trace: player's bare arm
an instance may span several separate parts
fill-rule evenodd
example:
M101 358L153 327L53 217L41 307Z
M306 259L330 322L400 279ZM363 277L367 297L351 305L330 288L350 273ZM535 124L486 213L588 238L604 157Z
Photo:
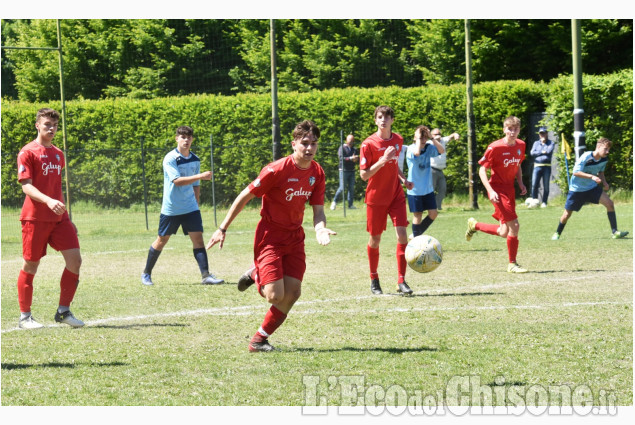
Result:
M23 193L28 196L34 201L41 203L45 203L49 208L52 211L57 215L62 215L66 210L65 204L58 200L52 198L44 194L32 184L32 179L25 179L21 181Z
M191 176L183 177L179 177L173 181L175 186L183 186L191 184L199 180L211 180L212 174L210 170L205 172L201 173Z
M385 151L383 156L374 164L368 169L360 170L360 176L363 181L367 181L374 175L386 164L390 161L395 158L396 154L396 150L393 146L389 146Z
M200 186L195 186L194 185L193 190L197 204L200 206Z
M484 167L482 165L479 169L479 176L483 184L487 191L489 200L492 202L499 202L499 197L498 193L493 190L488 180L487 171L488 170Z
M324 246L330 244L330 235L336 235L336 232L326 228L326 217L324 211L324 205L313 205L313 218L314 228L316 232L316 238L319 244Z
M219 227L214 233L207 244L205 249L209 249L220 242L219 249L222 249L228 227L238 215L249 201L256 196L250 192L248 186L239 194L232 204L226 216Z
M519 166L516 176L516 180L517 180L521 195L525 195L527 192L526 186L524 184L522 180L522 170Z

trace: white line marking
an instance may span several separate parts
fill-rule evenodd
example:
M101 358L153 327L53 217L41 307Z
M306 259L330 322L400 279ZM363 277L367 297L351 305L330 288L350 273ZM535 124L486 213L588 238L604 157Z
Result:
M559 307L565 308L570 307L606 305L632 305L632 302L589 302L531 305L521 305L441 307L418 307L406 308L400 307L381 309L338 309L302 310L302 306L337 303L375 299L379 300L386 297L395 296L386 294L382 296L371 295L302 301L298 301L294 306L293 314L344 313L364 313L433 311L476 310L532 309L541 309ZM268 304L260 303L255 305L201 309L143 315L105 318L86 322L86 326L97 326L110 323L137 321L196 315L225 316L243 316L257 313L262 314ZM424 295L434 293L458 293L468 291L481 291L485 289L491 289L536 284L577 281L598 278L594 275L567 278L533 281L509 282L505 283L466 287L450 288L441 288L428 291L415 292L414 294ZM602 276L607 278L632 275L631 271L623 273L614 273ZM12 332L20 329L16 327L3 330L0 333ZM53 328L66 326L54 324L45 327Z

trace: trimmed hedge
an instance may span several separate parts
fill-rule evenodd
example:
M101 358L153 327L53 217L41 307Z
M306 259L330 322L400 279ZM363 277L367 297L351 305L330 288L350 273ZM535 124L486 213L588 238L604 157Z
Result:
M217 203L228 204L257 174L272 157L270 95L242 94L234 96L203 95L145 100L120 99L97 101L67 101L67 142L72 201L85 200L106 207L125 207L143 201L142 167L145 163L149 202L161 202L163 180L162 157L175 146L174 131L180 125L191 125L195 131L194 151L201 157L204 170L210 168L210 136L213 140L214 174ZM372 115L378 104L389 104L397 112L393 130L402 134L407 142L411 140L414 128L420 124L441 128L445 135L457 130L462 136L461 141L448 144L448 192L467 192L466 90L464 85L432 86L416 88L336 89L306 93L279 93L279 108L283 155L291 154L291 133L296 123L307 118L315 121L322 131L318 159L327 174L327 198L332 197L338 185L337 156L341 133L353 132L357 139L356 146L376 129ZM526 140L529 113L546 111L555 117L549 125L570 134L572 130L567 128L566 117L572 115L572 89L566 87L570 78L563 77L547 84L528 81L503 81L479 84L474 87L474 107L479 156L491 141L502 137L502 122L507 115L519 116L523 123L520 138ZM614 186L631 187L632 161L618 161L632 156L632 75L625 72L607 76L585 76L585 102L594 106L586 108L587 141L591 134L604 134L615 142L607 177ZM35 104L2 100L2 203L14 206L22 205L23 195L16 180L16 157L21 147L35 137L34 120L37 109L44 106L59 108L59 104ZM208 204L213 200L209 187L202 189L202 202ZM363 182L358 178L356 192L361 198ZM63 146L61 127L54 143ZM145 162L140 148L143 137ZM528 185L530 178L527 172L525 178Z

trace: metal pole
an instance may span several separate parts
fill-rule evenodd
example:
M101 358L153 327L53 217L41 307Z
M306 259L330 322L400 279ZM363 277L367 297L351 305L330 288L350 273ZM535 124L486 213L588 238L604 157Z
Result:
M281 158L281 149L280 142L281 138L280 131L280 122L278 114L277 76L276 67L276 49L275 42L276 38L275 31L275 19L270 19L270 38L271 84L272 110L272 152L274 161Z
M63 150L66 157L65 160L66 165L65 168L66 203L67 210L70 218L72 220L71 200L71 196L69 180L69 174L68 151L67 147L66 116L64 85L63 60L61 36L61 28L60 21L58 18L57 23L57 34L59 62L60 87L61 107L62 128L63 144Z
M465 48L466 70L466 91L467 98L466 107L467 123L468 155L469 197L472 202L472 208L478 209L478 194L475 188L476 176L476 147L475 124L475 119L473 109L472 71L471 62L471 49L470 20L465 18Z
M144 145L145 137L141 136L140 140L141 144L141 153L143 188L144 200L145 216L146 226L146 230L149 230L148 219L148 214L147 191L147 186L145 168L145 152Z
M572 29L572 50L573 72L574 94L574 108L573 112L574 116L574 136L576 163L582 153L586 150L585 141L584 120L583 97L582 71L581 56L581 31L579 19L571 19Z
M343 130L340 130L340 148L343 155L338 159L339 175L340 181L342 185L343 189L342 195L343 203L343 214L346 218L347 191L343 175L344 171L343 167L344 163L343 154Z
M212 177L211 179L212 189L212 198L214 215L214 219L215 227L218 227L217 220L217 212L215 196L215 185L214 168L213 145L213 136L214 135L210 134L210 157Z

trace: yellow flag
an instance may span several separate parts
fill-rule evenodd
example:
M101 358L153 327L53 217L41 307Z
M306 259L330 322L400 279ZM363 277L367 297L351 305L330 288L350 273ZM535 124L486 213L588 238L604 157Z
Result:
M571 159L571 153L572 153L571 149L564 136L564 134L561 134L561 154L566 154L566 157L568 160Z

